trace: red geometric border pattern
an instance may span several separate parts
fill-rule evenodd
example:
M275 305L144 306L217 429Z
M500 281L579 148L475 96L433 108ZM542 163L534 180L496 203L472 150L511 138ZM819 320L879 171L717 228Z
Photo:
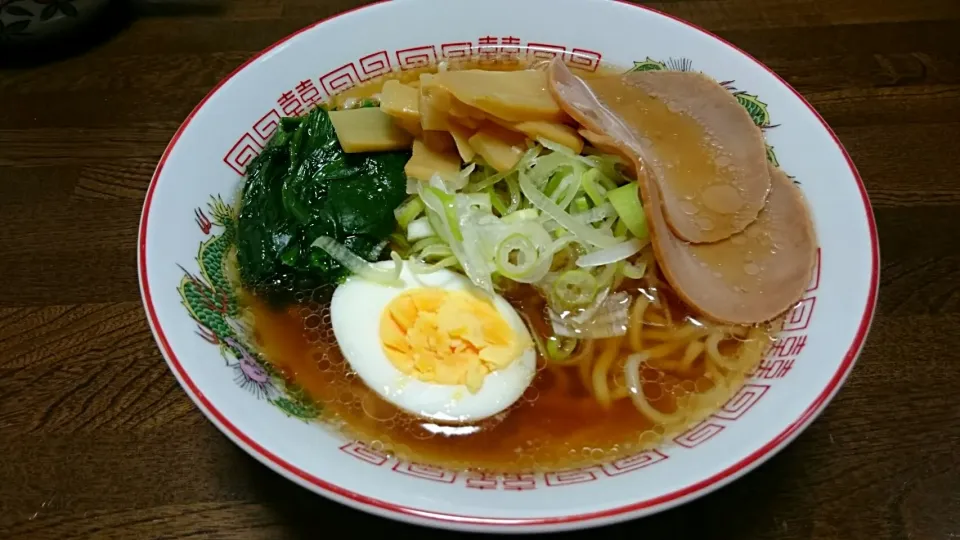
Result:
M275 109L271 109L252 126L253 132L259 139L261 143L265 145L270 138L277 130L281 117L279 113Z
M366 444L360 441L352 441L340 447L341 451L360 461L378 467L386 465L392 471L403 475L434 482L454 485L458 484L468 489L487 490L526 491L542 488L562 486L590 482L606 477L613 477L629 473L661 462L668 459L668 455L659 450L650 450L591 467L548 473L493 473L471 472L461 473L430 465L398 460L382 452L372 449Z
M719 409L712 415L716 418L733 421L737 420L752 408L766 393L770 389L770 385L762 385L751 383L746 383Z
M700 423L672 440L676 443L686 448L693 448L707 441L725 429L724 425L709 420Z
M392 469L396 472L415 477L442 483L453 483L459 475L455 472L429 465L415 463L401 462L398 461Z
M362 82L357 69L354 63L348 63L332 70L323 75L321 75L319 79L321 87L328 96L332 96L349 89Z
M428 66L437 63L437 57L436 48L432 45L413 47L396 51L395 55L399 66L403 70L413 69Z
M787 316L784 322L782 332L791 332L805 330L807 329L812 318L816 303L816 296L808 296L800 301L797 305Z
M365 80L368 80L389 73L392 69L387 51L383 50L363 57L358 60Z
M262 145L256 141L250 133L245 133L228 151L223 160L228 166L240 175L244 174L246 166L259 154L262 149Z

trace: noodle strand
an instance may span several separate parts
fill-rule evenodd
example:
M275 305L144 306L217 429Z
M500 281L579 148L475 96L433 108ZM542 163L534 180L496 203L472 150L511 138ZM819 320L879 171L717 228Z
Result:
M608 375L612 364L619 352L622 339L621 337L613 337L605 340L602 351L595 364L592 373L592 383L594 395L602 407L609 408L612 403L608 382Z

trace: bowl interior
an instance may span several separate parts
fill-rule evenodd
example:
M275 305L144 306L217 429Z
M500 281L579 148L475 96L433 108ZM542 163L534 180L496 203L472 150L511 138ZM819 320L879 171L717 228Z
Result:
M231 439L267 465L305 487L364 510L417 523L464 529L543 530L599 524L659 511L717 488L756 466L798 434L830 400L851 368L872 316L877 280L876 236L863 186L846 154L815 112L773 73L733 47L685 23L626 3L580 0L492 0L451 4L443 0L383 2L324 21L281 41L238 70L207 96L182 126L161 160L146 199L140 234L140 274L144 300L153 331L174 374L201 409ZM602 62L630 69L697 69L725 83L765 132L771 155L799 183L810 204L821 245L813 281L773 347L748 383L722 408L663 447L591 468L524 475L473 474L399 461L354 441L347 441L309 421L315 410L259 364L255 351L230 316L234 294L216 265L232 233L233 203L246 164L261 150L283 116L298 114L311 104L386 72L469 55L517 53L547 58L559 56L571 65L593 70Z

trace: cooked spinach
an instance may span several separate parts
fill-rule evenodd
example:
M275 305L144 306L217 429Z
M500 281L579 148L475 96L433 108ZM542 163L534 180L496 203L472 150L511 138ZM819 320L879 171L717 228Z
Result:
M349 272L319 248L310 247L318 236L331 236L367 260L374 261L382 256L384 239L394 230L395 222L393 211L405 198L406 177L403 170L410 152L392 152L348 154L341 149L327 111L317 107L304 117L285 118L260 155L249 163L245 185L242 191L237 233L237 257L241 279L246 287L272 301L287 302L299 291L308 292L319 286L339 282Z

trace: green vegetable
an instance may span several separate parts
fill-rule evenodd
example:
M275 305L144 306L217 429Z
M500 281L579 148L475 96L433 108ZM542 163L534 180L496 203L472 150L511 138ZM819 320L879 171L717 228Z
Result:
M329 237L321 236L314 241L311 245L320 248L351 272L367 280L386 285L400 285L399 277L402 270L402 261L397 253L391 253L394 264L391 269L376 265L360 257L345 247Z
M495 258L495 268L501 274L509 278L514 279L525 276L534 269L538 261L538 249L528 237L520 233L512 233L499 243L496 249Z
M402 229L406 229L410 222L417 218L424 211L424 206L422 200L414 196L397 208L394 213L397 220L398 224Z
M558 336L552 336L547 339L546 345L547 359L558 362L568 359L575 349L578 343L577 339Z
M582 270L569 270L560 275L553 284L553 294L560 305L567 309L585 306L594 300L599 289L598 280L589 272Z
M583 189L594 205L602 205L606 198L606 188L600 182L600 178L602 174L599 169L593 168L584 173L581 180Z
M511 224L526 220L532 220L537 219L539 215L537 210L532 208L526 208L528 209L518 210L502 217L502 222L506 224Z
M317 237L328 236L366 261L375 261L382 256L384 241L396 228L394 210L405 199L406 179L403 169L410 154L406 152L347 154L341 149L327 112L318 107L304 117L283 120L277 132L259 155L248 166L237 227L237 257L241 279L247 287L271 300L282 302L290 300L296 291L308 291L319 286L338 282L350 273L346 268L322 249L311 245Z
M639 264L635 265L631 263L627 262L624 266L622 271L625 277L632 279L642 279L646 272L646 263L641 261Z
M519 183L521 190L531 204L545 214L556 221L559 225L585 242L598 247L608 247L619 242L610 235L606 235L595 229L580 222L561 208L548 197L538 190L534 183L521 171Z
M607 196L621 220L630 232L638 238L642 240L648 238L648 230L644 211L638 195L638 186L634 183L629 183L608 192Z

